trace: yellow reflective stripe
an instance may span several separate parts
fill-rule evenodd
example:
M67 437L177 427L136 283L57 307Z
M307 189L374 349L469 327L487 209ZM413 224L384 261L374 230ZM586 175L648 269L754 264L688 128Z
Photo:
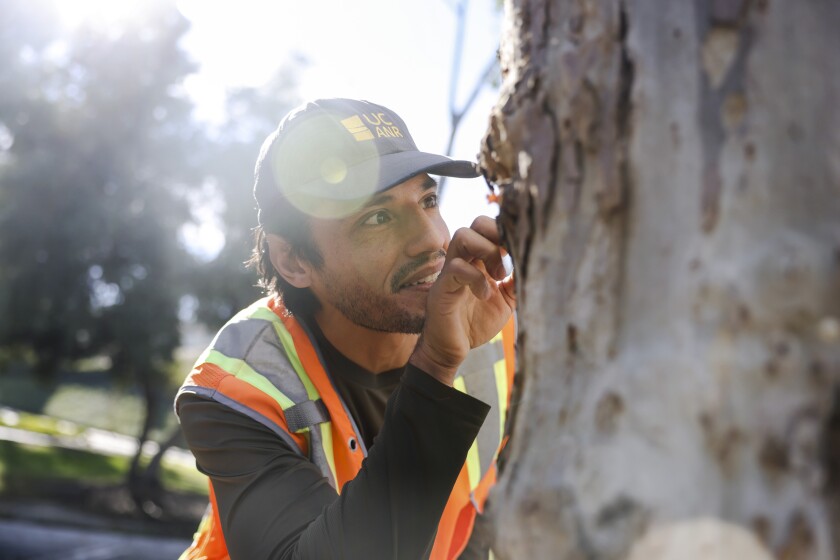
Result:
M504 430L507 412L508 402L508 388L506 362L503 358L494 363L494 372L499 404L499 415L500 429L499 433L500 441L504 438ZM503 344L502 330L490 342L495 343ZM495 454L498 454L498 449Z
M240 311L239 316L246 317L251 317L255 310L264 309L268 310L267 303L269 299L268 297L255 301L247 307Z
M279 403L284 411L295 403L287 397L281 392L266 378L252 369L247 363L242 360L231 358L216 350L211 350L203 361L217 365L226 371L234 375L239 379L246 382L267 394Z
M481 479L481 472L480 463L477 440L476 438L473 443L468 452L466 462L471 491L475 490Z
M278 316L272 311L265 307L259 307L250 314L249 318L261 319L269 321L273 324L276 333L293 368L303 384L308 396L312 400L317 400L320 395L305 372L296 350L291 334L287 330Z
M494 371L498 397L499 401L500 441L504 436L504 432L508 403L508 387L506 362L504 358L494 363Z
M477 487L481 479L481 471L477 439L473 441L467 455L466 463L471 492ZM463 377L456 377L452 386L463 393L467 393L466 386Z
M312 400L320 399L320 395L304 369L297 352L291 335L279 317L270 309L260 302L247 312L247 319L259 319L268 321L272 324L280 342L290 363L304 386L308 397ZM335 464L331 423L327 421L319 424L322 450L335 485L336 491L338 491L338 478ZM309 443L313 444L310 438Z
M275 323L274 327L278 337L285 350L287 356L293 368L304 386L308 396L312 400L320 399L320 395L304 369L295 348L293 340L290 334L281 323Z
M255 307L250 313L246 314L248 318L262 319L274 323L282 323L281 319L270 309L262 305Z
M321 438L323 450L335 485L336 492L339 492L339 483L336 470L333 450L333 446L331 426L331 422L324 422L319 425L321 433Z

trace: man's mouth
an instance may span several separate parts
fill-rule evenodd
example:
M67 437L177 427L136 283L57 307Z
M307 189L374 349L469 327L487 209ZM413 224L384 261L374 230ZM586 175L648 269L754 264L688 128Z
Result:
M401 286L400 289L427 284L431 284L435 282L440 274L440 270L418 280Z
M401 266L392 277L391 286L392 293L395 293L405 288L429 285L435 282L440 274L446 254L444 250L439 250L428 257L417 259Z

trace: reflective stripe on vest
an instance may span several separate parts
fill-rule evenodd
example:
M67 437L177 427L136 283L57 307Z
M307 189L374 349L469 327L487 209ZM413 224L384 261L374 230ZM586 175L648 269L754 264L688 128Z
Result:
M319 400L318 393L303 369L290 334L277 314L267 307L266 300L260 300L231 319L218 333L208 348L199 358L196 366L179 391L179 395L186 392L217 401L254 419L278 434L294 450L299 450L322 469L324 475L334 488L338 488L334 462L332 436L327 411L321 407L308 411L300 409L298 405ZM320 416L310 418L313 422L303 425L297 422L305 412L312 413L322 411ZM286 412L291 412L291 426ZM281 417L277 412L277 405L283 413Z
M286 313L280 300L265 298L240 313L225 325L199 360L177 395L191 393L219 402L245 414L271 429L295 449L300 449L338 491L357 474L366 451L351 416L335 389L323 364L318 350L304 326ZM431 555L433 559L453 559L463 551L472 529L476 513L482 511L490 488L495 481L495 464L503 434L513 373L513 360L505 360L505 355L512 356L514 328L512 319L493 340L471 352L459 369L454 384L456 388L491 405L491 410L470 450L442 516ZM224 542L223 538L214 538L206 532L221 531L215 511L215 500L211 500L209 515L215 523L203 522L191 548L181 556L182 560L204 558L211 560L226 558L201 544Z
M486 344L472 351L459 369L453 384L455 388L491 405L500 404L504 400L504 406L492 406L478 435L468 453L466 462L471 491L474 491L496 457L503 432L498 428L504 425L507 407L507 387L505 379L500 389L495 372L498 363L504 367L505 361L501 332L496 337Z

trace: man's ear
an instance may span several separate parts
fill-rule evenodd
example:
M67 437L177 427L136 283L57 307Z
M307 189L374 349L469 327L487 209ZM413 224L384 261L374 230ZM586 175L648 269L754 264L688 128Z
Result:
M312 268L308 262L297 255L288 241L283 237L273 234L267 234L267 241L271 263L283 279L293 286L299 288L306 288L310 286L311 282L310 276Z

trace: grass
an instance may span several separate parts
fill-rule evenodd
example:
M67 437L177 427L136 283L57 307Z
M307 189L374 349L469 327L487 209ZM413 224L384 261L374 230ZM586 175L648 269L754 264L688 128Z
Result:
M15 409L62 419L82 425L132 436L136 436L140 431L145 413L145 403L132 385L123 385L117 382L105 371L76 371L57 374L51 383L41 382L26 370L0 370L0 406L4 405ZM173 386L170 396L165 396L159 404L157 423L159 427L151 434L152 439L162 440L177 423L171 406L175 391Z
M129 435L136 435L139 431L144 412L142 401L136 396L116 391L110 391L73 384L59 386L44 406L43 413L49 416L65 419L69 421Z
M160 500L165 523L150 523L149 519L139 514L139 509L126 485L132 457L125 455L133 448L145 414L144 402L133 385L117 383L107 371L76 371L58 372L49 383L41 382L23 368L0 368L0 427L26 431L28 435L9 430L9 439L0 439L0 505L6 513L21 503L50 503L68 510L95 513L124 530L186 536L191 534L207 503L207 478L196 470L192 460L181 453L167 453L159 467L160 483L167 492L165 496L156 495ZM157 428L149 436L155 441L164 441L172 434L177 422L167 397L163 397L156 419ZM143 468L152 458L147 452L140 458Z
M101 372L88 373L78 372L62 376L63 382L53 385L44 385L25 372L0 372L0 425L50 436L83 437L87 429L96 428L134 437L139 433L144 413L144 401L133 391L114 385L109 376ZM36 493L53 483L67 482L103 486L119 484L126 480L131 458L123 455L54 446L40 446L0 440L0 495L28 490ZM170 460L165 456L161 468L161 480L165 488L174 492L207 495L206 477L190 465ZM162 405L161 417L166 419L164 425L150 435L160 442L177 422L165 401ZM146 462L151 458L145 455L141 461Z
M63 481L105 486L122 483L126 478L130 463L130 457L102 454L86 451L53 447L42 447L0 440L0 494L13 490L6 487L9 480L29 488L37 487L39 481L59 482ZM186 493L207 494L207 485L206 478L196 470L164 461L161 470L162 483L167 490Z
M84 427L72 422L63 419L59 419L48 416L16 411L11 409L0 407L0 426L12 427L38 433L55 436L76 436L84 432Z
M35 446L0 440L0 462L3 466L3 480L32 481L39 479L60 480L74 480L80 482L105 485L118 483L123 480L128 467L128 458L104 455L83 451L52 447Z
M130 464L130 457L52 446L38 446L0 440L0 494L9 490L4 487L8 480L31 482L42 480L59 481L63 480L105 485L125 481ZM67 420L0 407L0 425L53 436L80 436L88 428ZM207 490L206 477L194 468L167 460L165 455L161 468L161 478L165 488L173 491L206 494ZM141 462L146 463L151 458L145 455Z

